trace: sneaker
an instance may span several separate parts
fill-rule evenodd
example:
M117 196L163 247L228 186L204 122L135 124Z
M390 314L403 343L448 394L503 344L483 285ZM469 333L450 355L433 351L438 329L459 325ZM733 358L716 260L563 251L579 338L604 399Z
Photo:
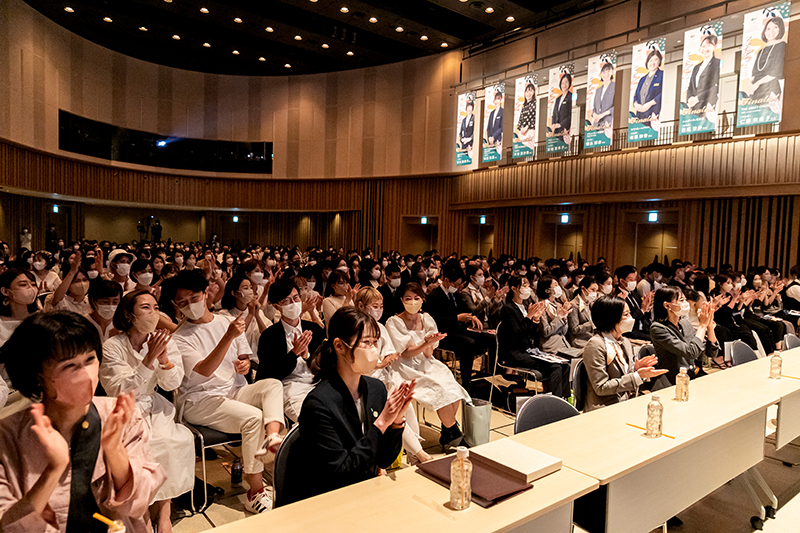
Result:
M251 497L247 496L244 505L245 510L254 514L258 514L272 510L273 506L273 498L271 493L264 489L263 489Z

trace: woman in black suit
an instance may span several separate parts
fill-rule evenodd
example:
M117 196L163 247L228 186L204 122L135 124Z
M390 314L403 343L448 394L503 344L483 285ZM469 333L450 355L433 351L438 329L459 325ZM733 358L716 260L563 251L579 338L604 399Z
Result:
M551 129L553 134L558 135L569 134L571 128L572 106L572 76L568 73L563 73L559 82L559 86L561 90L561 94L556 100L553 108Z
M342 307L332 316L328 327L329 337L313 356L311 370L320 381L305 399L299 419L300 436L288 460L283 494L287 503L297 501L375 477L398 457L402 447L402 435L405 423L404 414L412 399L415 383L404 382L394 388L388 398L385 385L381 381L367 376L375 369L378 359L378 343L380 331L373 317L353 307Z

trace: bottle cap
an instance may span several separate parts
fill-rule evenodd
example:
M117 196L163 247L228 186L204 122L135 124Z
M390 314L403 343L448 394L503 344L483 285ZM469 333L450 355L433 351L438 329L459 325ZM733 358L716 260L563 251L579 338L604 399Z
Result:
M458 448L457 446L457 458L462 459L467 458L469 455L469 450L468 448L463 446L459 446Z
M651 394L652 400L656 401L660 400L660 395L656 393L653 393Z
M687 367L680 367L679 369L680 373L687 373L688 370Z

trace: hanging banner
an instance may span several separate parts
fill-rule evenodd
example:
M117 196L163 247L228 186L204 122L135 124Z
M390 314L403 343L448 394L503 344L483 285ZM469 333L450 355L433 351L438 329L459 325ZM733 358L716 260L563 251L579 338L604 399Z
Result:
M617 53L614 51L589 58L588 63L585 125L584 132L584 148L590 148L611 145L613 132L615 85Z
M538 78L535 73L515 80L514 132L513 137L513 158L528 157L535 154L536 146L536 135L537 131L536 124Z
M570 63L551 70L549 78L548 111L546 138L546 153L562 152L569 150L572 132L571 124L573 101L573 82L574 64Z
M473 163L474 157L475 111L476 103L476 92L469 92L458 96L458 104L456 132L457 132L456 147L456 166L469 165Z
M737 127L742 127L762 124L779 123L781 119L784 87L784 61L789 25L790 1L779 5L748 13L744 17L743 43L737 116Z
M630 91L630 106L628 122L628 142L633 142L657 139L659 133L662 95L663 91L663 66L666 42L666 38L658 38L634 47L632 57L632 71Z
M718 114L717 104L719 97L719 88L721 61L723 23L720 21L684 32L684 43L679 122L679 136L705 132L714 132L717 126Z
M503 116L505 96L505 84L499 84L485 89L485 99L486 103L485 108L482 159L483 162L490 162L500 160L502 156L503 142Z

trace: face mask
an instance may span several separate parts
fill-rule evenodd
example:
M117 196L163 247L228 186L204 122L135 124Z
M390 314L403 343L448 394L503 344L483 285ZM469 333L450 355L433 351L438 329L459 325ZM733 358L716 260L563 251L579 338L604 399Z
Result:
M261 284L264 278L264 273L262 272L251 272L250 276L251 280L257 284Z
M527 275L527 271L523 270L518 272L520 277L525 277Z
M275 260L271 259L268 259L266 262L267 267L272 268L276 265L276 264Z
M197 320L203 317L206 311L205 299L190 304L184 307L179 309L184 316L191 320Z
M567 276L563 276L559 279L559 283L561 287L567 286L566 285L568 281L568 277Z
M302 313L302 302L294 302L292 303L281 307L281 312L283 316L290 320L295 320L299 318Z
M28 288L9 291L12 293L12 299L17 303L23 305L31 305L36 299L38 291L35 287L28 287Z
M111 320L115 313L117 306L113 305L97 305L97 312L103 319L107 320Z
M158 324L160 316L158 312L153 312L143 315L135 315L133 321L133 326L140 334L148 334L154 332Z
M677 316L682 317L688 315L688 314L690 310L690 305L688 301L684 301L680 306L679 310L675 312L673 308L673 311ZM677 304L673 304L671 305L675 305Z
M235 262L234 261L232 257L231 259L230 257L226 259L226 264L231 265Z
M636 291L636 282L634 281L630 281L628 282L627 283L626 288L628 292L633 292L635 289Z
M532 284L531 285L534 291L538 289L538 280L534 280Z
M740 290L742 287L742 283L740 282L738 282L734 284L734 287L738 290Z
M56 379L52 380L56 400L61 403L72 406L86 406L91 402L98 383L98 376L99 366L95 360L95 363L84 367L80 369L66 369Z
M315 279L310 281L307 281L307 290L309 291L313 291L315 287L316 283Z
M29 264L33 264L33 259L32 257L28 257L27 262Z
M153 274L151 273L145 273L138 274L137 279L138 283L145 286L149 286L151 283L153 279Z
M381 262L383 268L386 268L388 266L389 262L385 260L383 262L382 260L382 264Z
M371 316L377 321L381 319L383 314L383 310L381 309L371 308L367 308L367 313Z
M413 266L415 263L414 261L410 261L406 263L406 268L410 270Z
M656 274L655 279L654 277L655 282L660 282L663 277L661 274Z
M769 283L771 280L771 274L765 273L762 276L762 281Z
M611 294L613 288L611 285L603 284L601 288L604 294Z
M337 266L336 270L343 272L347 272L348 271L348 267L346 266L347 265Z
M762 281L760 280L754 280L753 283L754 288L758 289L759 288L762 286Z
M521 299L526 300L530 298L532 293L531 288L529 287L524 287L519 290L519 295Z
M621 333L625 334L626 333L631 332L634 326L635 322L633 318L629 316L620 322L620 327Z
M35 268L38 272L39 271L45 268L46 264L46 262L44 261L35 261L33 264L34 270Z
M457 290L456 286L451 284L447 289L447 291L449 294L453 294L458 291Z
M90 279L95 279L98 275L99 274L98 271L94 270L89 270L88 272L87 270L87 275L89 278Z
M126 263L120 263L116 264L116 272L118 276L120 276L124 277L129 275L130 271L130 264Z
M189 259L187 262L187 266L192 267L194 267L196 264L196 260L194 259Z
M569 268L568 266L568 271L570 272L574 271L576 267L574 266L570 266Z
M597 298L597 292L589 292L586 297L586 301L589 303L593 303Z
M556 286L558 287L555 287L554 294L555 298L558 299L562 297L563 292L560 286Z
M427 270L428 277L433 278L435 278L437 274L437 269L433 268L431 268Z
M413 315L418 313L422 306L423 301L420 298L415 300L407 301L403 301L403 305L405 309L408 313Z
M54 258L57 262L60 258L60 255L57 251L54 255Z
M315 260L309 260L307 264L309 266L315 266L317 263L317 261Z
M355 373L362 374L370 374L376 367L378 362L379 354L376 347L366 348L359 348L361 347L353 349L353 356L354 360L352 364L352 369Z
M372 279L375 280L376 280L380 279L381 275L381 271L379 270L373 270L371 274Z
M254 291L251 289L245 289L247 290L243 290L239 291L239 296L242 301L245 305L249 304L253 299L254 295Z
M90 285L89 281L83 281L81 282L75 282L70 285L70 291L75 297L82 298L87 293Z
M174 258L174 262L179 265L183 264L183 260L184 261L182 256L178 256Z
M723 284L722 288L723 292L727 293L731 291L733 287L730 283L725 283L727 284Z
M399 287L401 283L401 278L396 278L394 279L390 279L388 282L389 286L395 289Z
M481 287L483 286L485 281L485 276L475 277L475 285L480 288Z

